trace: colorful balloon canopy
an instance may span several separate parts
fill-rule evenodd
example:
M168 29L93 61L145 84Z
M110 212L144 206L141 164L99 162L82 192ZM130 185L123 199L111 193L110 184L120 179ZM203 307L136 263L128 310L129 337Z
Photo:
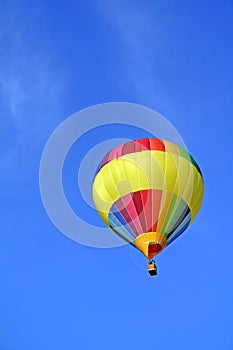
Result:
M100 216L109 227L117 234L138 249L150 260L183 233L192 222L199 211L202 202L204 190L203 178L199 167L191 155L179 146L171 142L154 138L149 138L128 142L113 149L103 159L98 168L93 184L93 199Z

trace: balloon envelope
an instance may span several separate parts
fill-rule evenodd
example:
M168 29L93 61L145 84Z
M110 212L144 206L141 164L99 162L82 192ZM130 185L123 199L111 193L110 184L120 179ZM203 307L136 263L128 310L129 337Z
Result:
M97 170L93 184L93 199L100 216L109 227L117 234L140 250L148 259L152 258L183 233L192 222L199 211L203 199L204 187L202 175L199 167L191 155L181 147L171 142L154 138L148 138L128 142L113 149L104 157Z

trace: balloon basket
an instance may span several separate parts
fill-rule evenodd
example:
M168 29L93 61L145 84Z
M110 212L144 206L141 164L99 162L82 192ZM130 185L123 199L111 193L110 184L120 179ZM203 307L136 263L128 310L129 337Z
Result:
M150 276L154 276L157 275L157 269L156 265L154 261L150 261L148 264L148 274L149 272Z

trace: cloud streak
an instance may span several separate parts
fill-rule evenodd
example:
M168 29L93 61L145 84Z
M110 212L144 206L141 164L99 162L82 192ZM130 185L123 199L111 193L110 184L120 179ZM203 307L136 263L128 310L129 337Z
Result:
M58 121L58 117L61 101L61 96L64 91L65 83L65 78L63 73L59 68L53 67L54 59L52 49L50 51L38 40L34 25L35 22L39 26L41 22L45 23L41 9L36 8L26 22L22 22L21 17L21 9L19 1L14 1L10 5L2 6L0 13L1 30L0 35L0 48L1 54L0 79L1 144L0 165L0 171L3 176L10 171L12 166L18 161L23 161L25 153L36 151L40 145L41 141L46 139ZM28 157L26 161L31 161Z

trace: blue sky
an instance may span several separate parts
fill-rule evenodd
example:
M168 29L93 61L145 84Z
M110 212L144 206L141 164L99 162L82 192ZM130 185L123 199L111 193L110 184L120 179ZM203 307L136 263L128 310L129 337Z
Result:
M114 349L154 347L161 350L206 349L231 350L233 346L232 326L233 320L232 244L233 239L230 221L231 214L232 170L230 150L232 146L232 84L233 76L232 19L233 1L182 0L134 1L70 1L65 2L13 0L0 2L0 76L1 140L0 157L1 203L0 286L0 350L75 349ZM202 208L194 223L183 236L165 250L158 258L159 275L156 279L150 278L141 267L147 261L130 246L113 249L96 249L79 245L65 237L53 226L42 205L38 182L39 163L44 146L51 133L66 118L84 107L110 101L123 101L137 103L153 108L169 119L182 135L189 150L201 167L205 182L205 196ZM66 189L70 200L84 218L99 219L79 199L73 169L80 159L76 157L74 148L67 164L67 176L71 177ZM106 139L110 131L117 137L143 137L141 131L131 128L113 129L99 131L98 138ZM89 148L83 142L83 154ZM74 197L77 192L77 205Z

